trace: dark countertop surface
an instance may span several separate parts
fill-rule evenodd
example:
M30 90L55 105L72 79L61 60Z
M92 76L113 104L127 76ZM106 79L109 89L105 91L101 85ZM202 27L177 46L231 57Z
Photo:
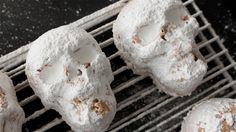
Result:
M34 40L42 34L48 30L62 25L67 24L92 13L97 10L102 8L117 1L118 0L1 0L0 3L0 55L3 55L12 51ZM196 0L196 1L200 8L204 13L207 18L221 38L225 40L225 46L229 49L230 53L236 61L236 14L233 10L234 5L232 1L228 0Z

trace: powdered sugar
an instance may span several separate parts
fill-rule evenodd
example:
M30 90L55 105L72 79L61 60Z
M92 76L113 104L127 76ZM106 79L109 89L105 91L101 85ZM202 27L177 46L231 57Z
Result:
M137 0L135 1L131 1L120 13L113 27L114 40L117 47L120 51L121 55L128 65L130 67L138 74L146 74L150 75L158 86L159 89L173 96L180 96L189 95L195 89L202 79L206 72L207 66L203 58L195 45L194 38L198 30L198 24L195 18L191 17L183 6L181 1L177 0L167 0L163 1L159 0Z
M35 41L29 51L26 63L26 73L30 84L35 92L41 99L45 106L56 110L60 113L65 121L71 126L73 130L80 132L89 131L93 132L100 131L104 131L110 124L116 112L116 103L115 98L110 88L110 84L113 79L113 77L109 62L104 53L102 52L97 43L90 34L83 30L72 26L67 25L51 30L44 34Z

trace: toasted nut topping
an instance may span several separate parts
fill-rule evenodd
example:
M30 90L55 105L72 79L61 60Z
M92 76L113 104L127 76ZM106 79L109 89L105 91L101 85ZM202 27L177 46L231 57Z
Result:
M236 115L236 109L235 105L231 104L230 105L229 112L230 112L234 115Z
M221 132L230 132L230 127L227 122L226 120L223 120L222 124L223 123L221 130Z
M103 115L107 112L110 111L110 110L106 103L101 100L95 99L94 98L92 105L91 110L96 112L97 115Z
M162 39L166 41L166 40L165 36L168 31L168 26L170 25L165 25L161 27L160 36Z
M204 132L204 129L200 127L198 128L198 132Z
M139 37L137 36L135 36L131 39L133 39L132 43L136 44L141 43L141 41Z
M76 106L79 106L81 103L81 101L79 97L76 97L74 98L72 103Z
M189 16L187 15L185 16L184 17L183 15L182 20L185 21L189 20Z
M48 64L43 65L46 67L50 67L52 65Z
M88 63L83 64L85 65L85 68L87 68L91 66L91 65L92 64Z

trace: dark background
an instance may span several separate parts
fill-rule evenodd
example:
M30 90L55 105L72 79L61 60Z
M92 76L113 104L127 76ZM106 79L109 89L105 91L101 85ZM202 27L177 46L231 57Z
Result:
M3 55L12 51L34 40L46 31L53 28L72 22L92 13L95 11L115 2L119 0L0 0L0 55ZM223 40L225 40L224 45L229 49L230 53L236 61L236 14L233 10L235 4L233 4L232 0L195 0L213 27Z

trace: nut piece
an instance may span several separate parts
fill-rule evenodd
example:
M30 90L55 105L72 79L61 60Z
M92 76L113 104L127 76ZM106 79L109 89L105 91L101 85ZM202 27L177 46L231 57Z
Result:
M139 37L138 36L134 36L133 39L133 41L131 41L135 44L137 44L141 43L141 41Z
M222 123L223 124L221 130L221 132L230 132L231 128L230 130L230 127L227 122L225 118Z
M188 15L184 15L186 16L182 17L182 20L185 21L189 20L189 16Z
M198 132L205 132L203 128L199 127L198 130Z
M94 99L92 105L91 109L97 113L99 115L103 115L111 110L109 108L106 104L106 103L101 100L97 99Z
M166 41L166 40L165 36L168 31L168 25L165 25L161 27L160 36L162 39Z
M81 101L79 97L76 97L74 98L72 103L77 107L81 105Z

